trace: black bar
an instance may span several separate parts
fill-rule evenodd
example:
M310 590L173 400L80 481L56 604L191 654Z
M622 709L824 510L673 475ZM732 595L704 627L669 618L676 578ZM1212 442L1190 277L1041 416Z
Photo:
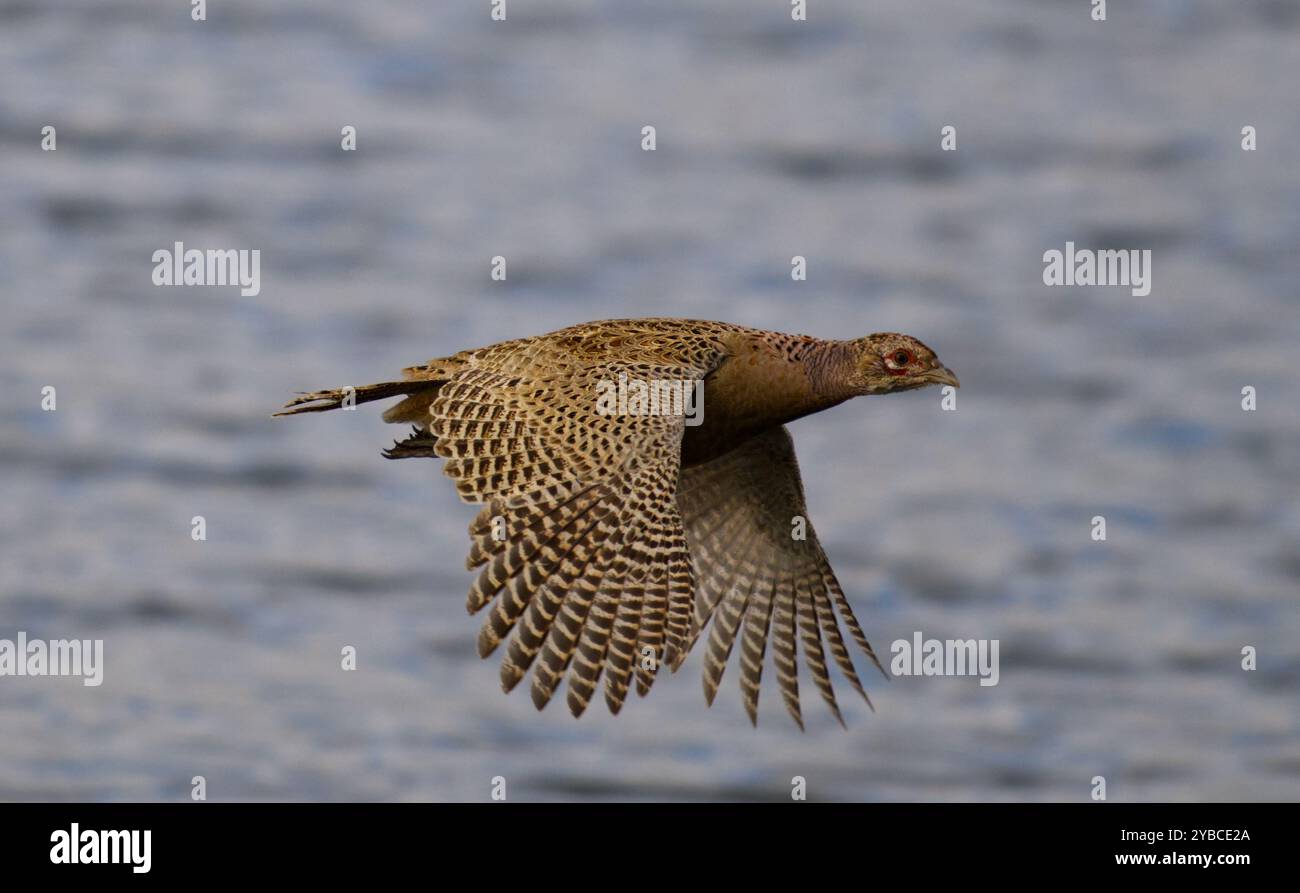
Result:
M549 885L600 867L651 883L702 862L737 872L807 871L810 877L904 869L920 880L969 875L990 878L1060 879L1103 871L1158 879L1197 871L1220 882L1257 866L1281 871L1293 866L1291 853L1297 809L1291 804L828 804L793 802L764 804L266 804L216 803L150 804L0 804L5 872L89 880L152 877L203 881L290 878L296 881L374 880L433 871L445 884L462 870L491 883L518 880L538 871ZM143 850L124 853L119 864L54 864L59 832L71 835L74 822L85 847L88 831L150 830L148 872L135 872L130 855L143 868ZM1180 856L1245 858L1244 864L1162 862ZM1155 865L1118 864L1129 857L1154 858ZM1185 836L1170 841L1170 829Z

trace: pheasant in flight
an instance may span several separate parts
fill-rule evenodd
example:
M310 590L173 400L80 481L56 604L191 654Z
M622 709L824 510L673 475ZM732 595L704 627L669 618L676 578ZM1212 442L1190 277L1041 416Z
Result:
M748 716L754 724L768 640L784 705L801 729L797 650L834 717L844 724L828 672L827 651L853 688L869 703L842 635L840 624L883 674L806 517L802 486L787 422L857 397L959 382L928 347L906 335L885 332L843 342L763 331L725 323L664 318L595 322L456 354L403 370L401 381L301 394L278 415L323 411L396 396L406 397L383 414L387 422L414 424L414 433L384 453L388 458L441 457L463 500L484 505L470 528L469 570L479 570L467 597L471 614L492 605L477 640L482 658L507 643L499 675L508 692L532 669L532 699L541 710L568 673L567 705L575 716L582 715L602 678L610 712L620 711L633 678L639 695L647 694L662 663L676 671L707 627L703 690L710 705L738 639L740 684ZM627 393L627 382L643 382L651 393L662 383L703 383L701 405L640 400L610 403L615 382Z

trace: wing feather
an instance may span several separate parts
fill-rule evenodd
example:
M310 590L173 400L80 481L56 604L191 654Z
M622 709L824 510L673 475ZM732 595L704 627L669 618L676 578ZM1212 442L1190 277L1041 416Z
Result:
M463 499L485 503L471 527L467 567L478 570L466 604L472 612L491 605L478 642L483 657L507 641L501 668L502 686L510 691L531 671L533 701L539 708L548 703L567 674L569 682L568 708L577 716L584 711L603 675L609 709L618 712L634 675L639 693L647 693L663 661L675 662L685 647L694 605L693 567L676 497L684 422L679 415L610 415L597 410L599 385L624 375L646 379L703 379L725 356L722 343L697 345L673 363L664 361L662 345L646 340L646 355L628 354L627 345L527 339L429 364L429 373L448 376L429 405L428 433ZM418 447L428 449L428 438L419 438ZM654 659L642 662L643 648Z
M687 638L688 648L712 622L705 658L704 685L706 699L712 703L739 631L741 644L739 660L743 701L752 721L756 721L759 688L769 639L779 689L789 715L802 727L798 681L800 658L835 719L844 723L830 677L826 651L853 688L871 705L845 644L841 624L864 654L884 673L857 620L806 517L806 507L792 441L783 427L755 436L737 448L702 465L685 468L677 493L696 578L694 610Z

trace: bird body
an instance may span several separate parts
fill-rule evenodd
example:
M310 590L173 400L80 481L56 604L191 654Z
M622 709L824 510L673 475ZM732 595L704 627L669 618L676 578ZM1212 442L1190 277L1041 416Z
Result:
M387 421L412 423L412 435L385 453L390 458L441 457L463 500L485 505L470 529L469 569L479 571L467 599L471 613L492 605L478 640L482 657L507 644L500 680L509 691L532 670L532 698L539 708L548 702L567 672L569 710L580 716L603 676L607 706L617 714L632 682L645 695L663 663L676 670L707 627L704 686L710 704L736 644L742 691L751 721L756 721L758 693L768 642L787 709L802 728L798 691L798 652L835 717L843 722L827 671L826 650L856 691L866 698L839 627L879 666L810 527L795 535L806 510L787 422L859 396L958 382L926 346L904 334L882 333L851 341L833 341L752 329L728 323L675 319L597 321L456 354L404 369L402 381L304 394L286 404L283 415L319 411L401 395L406 398L383 414ZM687 425L682 414L602 412L596 393L619 376L646 382L703 381L702 424Z

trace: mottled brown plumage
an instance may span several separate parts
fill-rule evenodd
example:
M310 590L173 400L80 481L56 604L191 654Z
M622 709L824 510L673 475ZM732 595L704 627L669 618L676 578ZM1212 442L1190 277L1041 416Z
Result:
M746 711L756 723L760 684L769 641L779 689L792 718L802 727L798 682L799 651L816 687L838 720L843 722L827 669L832 660L854 688L867 699L840 628L879 666L810 526L807 522L802 486L786 422L859 396L958 382L925 345L905 335L885 333L850 341L828 341L689 319L606 320L464 352L405 369L403 381L305 394L288 403L282 415L327 410L399 395L406 397L383 415L387 421L413 424L413 434L385 453L390 458L441 457L463 500L485 504L471 526L467 568L478 571L466 604L471 613L489 608L477 645L484 658L506 643L500 679L508 692L532 671L532 700L543 708L567 675L569 709L581 716L603 678L607 706L617 714L632 684L644 696L664 663L675 671L707 629L703 686L710 704L734 649ZM702 425L687 424L683 413L610 412L597 396L620 376L651 383L703 381Z

